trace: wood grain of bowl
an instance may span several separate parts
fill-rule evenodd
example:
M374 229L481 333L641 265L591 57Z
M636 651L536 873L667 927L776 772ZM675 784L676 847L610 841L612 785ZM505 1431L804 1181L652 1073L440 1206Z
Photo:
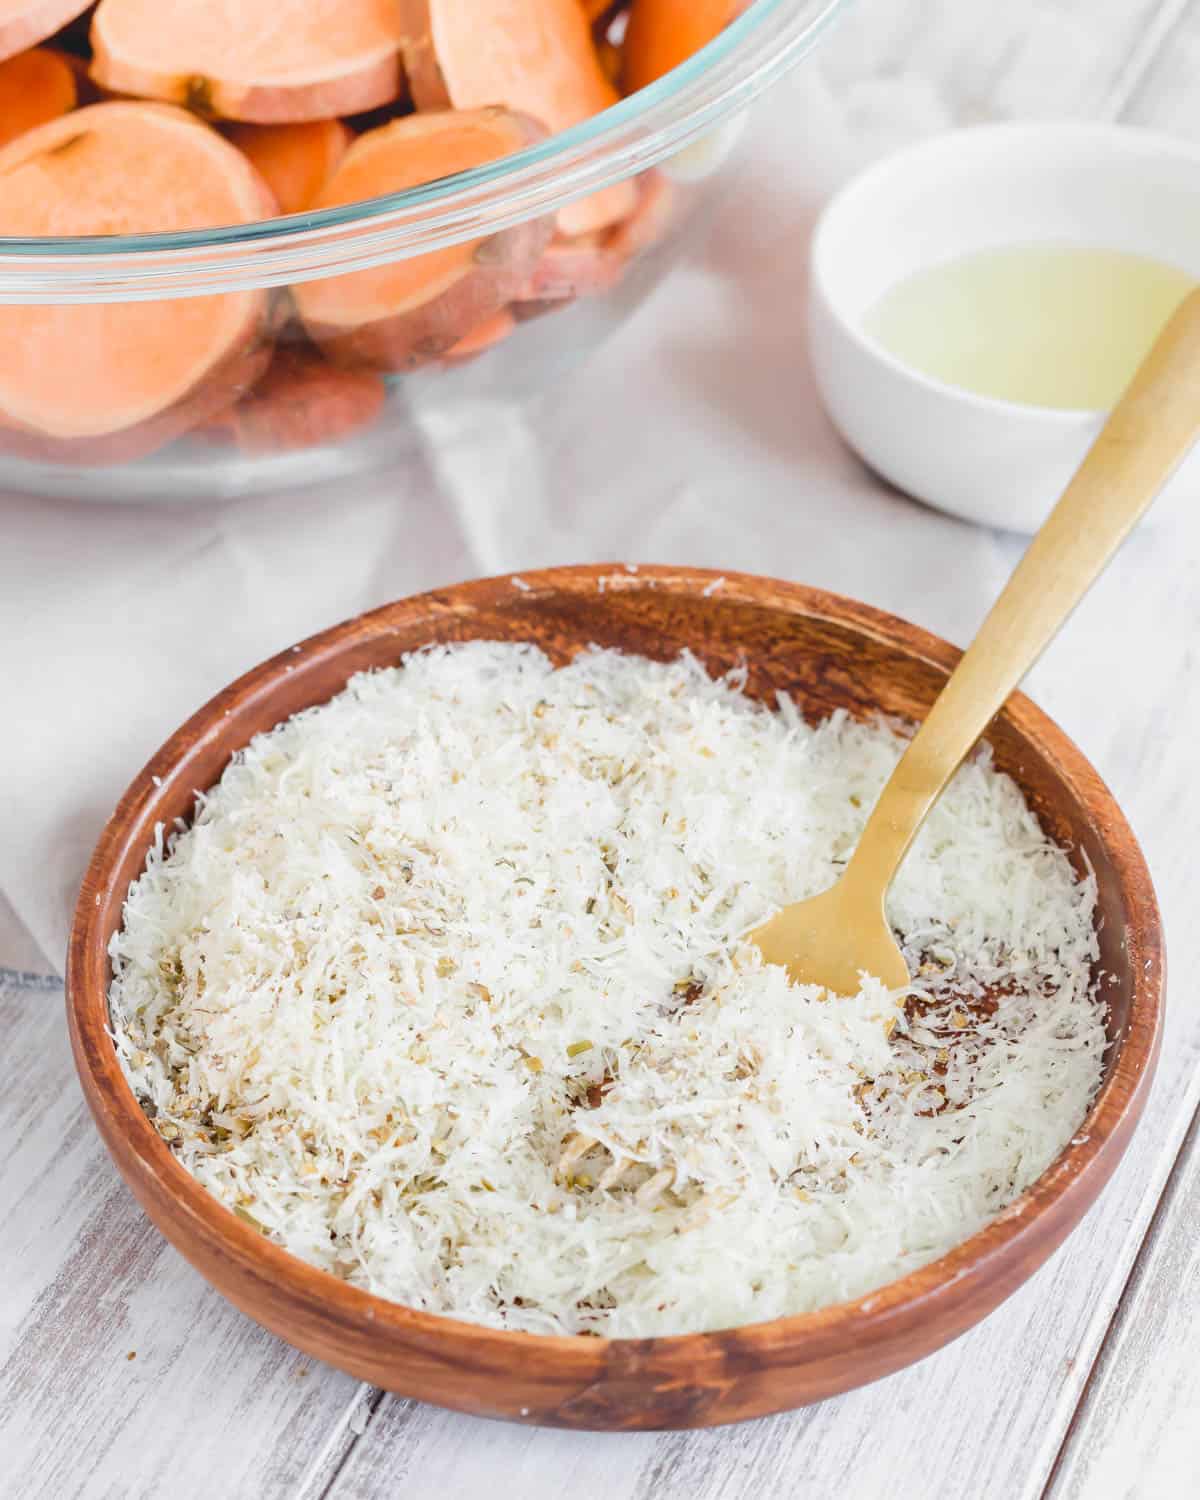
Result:
M808 1314L717 1332L632 1341L508 1333L413 1310L373 1296L298 1260L240 1221L181 1167L134 1100L107 1034L108 944L159 825L190 817L195 792L216 782L234 751L296 711L330 698L358 670L388 664L424 644L480 638L533 641L560 663L591 642L665 659L688 647L717 672L745 662L753 695L790 691L811 718L834 710L921 718L959 656L955 648L902 621L838 596L772 580L678 568L574 567L470 583L405 600L337 626L253 670L211 701L172 737L131 785L103 833L81 889L70 942L66 995L72 1045L86 1097L114 1161L153 1221L181 1253L236 1306L297 1347L390 1391L477 1414L575 1428L640 1429L705 1426L764 1415L819 1400L890 1373L941 1347L990 1313L1050 1256L1093 1203L1127 1146L1148 1092L1159 1046L1164 984L1161 923L1150 878L1133 834L1106 787L1074 745L1026 697L1015 695L988 733L998 765L1016 778L1048 832L1097 876L1102 921L1099 935L1111 1040L1101 1089L1085 1124L1041 1178L996 1219L948 1255L857 1300Z

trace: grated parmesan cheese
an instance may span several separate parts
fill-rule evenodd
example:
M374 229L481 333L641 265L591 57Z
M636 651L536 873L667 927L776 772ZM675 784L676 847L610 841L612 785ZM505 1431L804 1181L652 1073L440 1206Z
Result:
M963 768L922 831L889 899L915 982L896 994L869 979L851 1001L793 986L741 939L784 902L816 893L836 877L905 741L897 729L835 715L814 728L783 698L774 713L746 698L738 675L714 682L690 655L666 665L592 648L558 671L535 648L480 642L429 650L352 681L342 695L257 737L198 802L192 826L157 840L111 944L113 1036L131 1087L183 1164L236 1214L305 1260L389 1299L483 1323L537 1332L641 1336L727 1326L800 1312L864 1293L940 1255L995 1216L1043 1171L1079 1127L1099 1081L1106 1034L1094 988L1095 888L1044 835L1015 785L981 754Z

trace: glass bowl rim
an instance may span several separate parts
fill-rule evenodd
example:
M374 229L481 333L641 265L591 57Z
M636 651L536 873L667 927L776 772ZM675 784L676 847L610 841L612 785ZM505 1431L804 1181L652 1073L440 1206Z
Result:
M235 226L121 236L0 237L0 302L137 300L287 284L292 280L345 273L501 230L639 173L678 151L736 113L804 56L850 0L753 0L725 31L673 72L593 118L499 161L431 184L345 206Z

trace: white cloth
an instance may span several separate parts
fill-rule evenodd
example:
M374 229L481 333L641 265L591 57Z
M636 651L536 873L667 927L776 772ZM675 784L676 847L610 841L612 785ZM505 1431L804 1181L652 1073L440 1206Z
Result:
M837 442L818 405L805 357L806 244L814 215L831 186L884 147L946 124L928 93L901 82L835 101L816 73L803 72L779 87L757 112L710 237L582 372L523 413L481 409L465 418L426 417L424 453L401 471L329 489L194 509L82 505L0 496L0 889L53 965L61 964L75 890L97 835L123 788L166 735L228 680L286 644L360 610L407 593L483 573L593 560L668 561L775 574L855 595L965 642L1018 555L1016 543L917 506L877 481ZM1053 670L1068 699L1080 662L1067 643ZM1136 645L1137 625L1094 609L1088 619Z

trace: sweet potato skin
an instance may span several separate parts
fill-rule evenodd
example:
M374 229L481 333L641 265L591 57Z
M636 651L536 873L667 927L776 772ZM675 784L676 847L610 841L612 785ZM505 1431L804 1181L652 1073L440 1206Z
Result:
M265 125L312 122L370 111L394 101L400 94L402 75L398 59L379 64L350 81L339 80L306 85L303 91L266 85L245 87L200 75L179 75L154 85L152 91L145 81L104 56L102 48L97 48L90 75L102 91L125 97L146 97L181 106L207 118Z
M473 329L504 307L512 298L549 239L551 228L545 221L533 221L501 232L475 246L474 266L450 288L418 307L350 328L305 319L307 331L329 359L340 365L396 373L412 371L446 354Z
M600 236L590 236L579 242L562 238L551 242L527 278L519 287L514 300L520 303L564 302L582 296L602 294L617 284L624 270L624 260L605 244Z
M248 456L266 456L298 451L349 439L373 425L382 411L386 398L386 386L381 376L369 370L349 370L332 366L307 342L278 344L264 377L238 401L212 417L197 435L206 442L228 441Z
M620 282L630 263L661 241L675 224L678 207L678 190L658 169L649 169L636 179L637 203L633 213L619 224L603 232L572 238L559 235L547 246L536 266L514 295L514 313L522 322L578 297L604 294Z

